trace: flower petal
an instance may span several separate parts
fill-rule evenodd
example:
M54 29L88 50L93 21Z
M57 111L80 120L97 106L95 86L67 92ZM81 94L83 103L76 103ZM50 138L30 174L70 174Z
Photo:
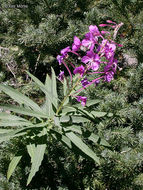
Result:
M80 45L81 43L79 38L75 36L74 39L74 44L76 45Z
M91 41L87 39L83 39L82 41L82 45L86 47L89 47L87 46L91 45Z
M91 60L90 59L88 56L83 56L81 60L82 62L86 64L87 63Z

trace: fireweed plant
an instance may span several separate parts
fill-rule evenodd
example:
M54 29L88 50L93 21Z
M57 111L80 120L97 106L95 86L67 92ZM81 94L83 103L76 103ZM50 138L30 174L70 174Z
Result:
M63 64L66 68L70 76L71 84L71 89L68 94L64 99L62 103L63 104L67 97L70 96L74 97L79 102L81 102L81 105L84 106L86 105L87 97L83 96L79 96L76 94L78 94L89 86L93 84L96 85L101 81L105 82L109 82L113 79L117 69L118 65L117 66L118 61L119 60L115 59L115 54L117 46L122 48L122 45L115 42L116 37L119 29L123 24L123 23L118 24L110 20L106 20L107 24L101 24L98 26L103 27L108 27L114 31L108 31L102 30L101 33L96 25L90 25L89 28L89 32L85 34L85 39L81 40L76 36L74 37L74 41L71 48L70 46L69 46L61 50L61 55L58 55L57 58L59 65ZM81 61L81 64L77 66L69 60L69 58L71 54L77 55L77 59ZM79 75L77 80L75 84L73 85L72 79L72 74L76 75L78 74ZM61 81L63 81L65 76L64 75L64 71L61 71L58 78ZM94 78L91 82L87 80L88 75L95 75L95 79ZM78 86L82 87L73 93L72 94L73 90ZM57 111L57 115L58 114L62 106L61 105ZM72 72L69 68L69 64L72 68ZM97 73L99 77L96 77ZM80 56L83 55L84 53L84 56Z
M54 144L55 140L57 144L61 143L72 151L77 155L81 155L89 159L92 159L96 164L100 165L100 160L96 153L85 143L90 141L96 145L108 147L110 146L103 136L99 136L90 131L86 126L102 124L102 116L112 117L112 113L101 112L92 110L90 106L100 103L100 100L96 100L90 101L88 105L86 105L87 97L77 95L92 84L97 85L100 81L105 82L109 82L113 79L117 69L117 59L114 58L115 56L116 47L122 45L115 43L116 36L119 29L124 23L117 24L107 19L107 24L100 24L99 27L109 27L110 31L100 31L96 25L89 25L89 32L85 34L85 38L81 40L75 35L72 47L67 47L61 50L61 55L56 56L60 65L64 65L69 73L70 77L69 81L64 75L64 71L60 72L58 79L63 82L63 87L64 99L62 100L58 97L56 76L53 69L50 77L48 74L44 84L37 78L28 72L27 73L32 79L43 93L45 96L44 101L42 105L37 104L37 103L24 94L13 88L4 84L0 84L0 90L12 98L13 100L11 105L0 105L0 143L13 138L22 137L22 141L24 140L26 147L24 151L18 150L13 157L9 165L7 175L7 179L9 179L26 151L30 157L31 167L27 181L27 185L30 183L41 165L45 153L48 148L49 142ZM70 59L70 54L74 54L80 62L80 65L74 64ZM69 102L69 97L73 97L79 102L81 102L81 106L75 104L71 106ZM89 74L91 76L97 76L92 80L88 79Z

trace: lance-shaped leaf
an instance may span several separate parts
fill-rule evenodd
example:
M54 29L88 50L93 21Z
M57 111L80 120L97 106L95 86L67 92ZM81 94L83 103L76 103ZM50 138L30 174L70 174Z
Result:
M36 111L41 112L42 112L42 109L38 106L40 105L38 105L33 101L29 98L21 93L15 89L12 88L12 87L0 84L0 90L4 91L4 92L17 102L20 104L24 104L29 107Z
M69 87L68 89L68 86L67 81L64 77L63 87L64 97L67 95ZM68 96L63 105L64 106L69 103L69 98Z
M52 100L53 105L57 108L58 104L58 100L57 102L58 98L57 91L57 87L56 76L54 71L53 68L51 68L52 72L51 85L52 99Z
M94 134L95 133L91 133L89 137L87 138L90 140L95 143L97 143L100 137L99 136Z
M9 114L10 113L1 112L0 115L0 120L5 120L18 121L18 120L27 122L29 121L21 117Z
M39 117L43 118L47 118L47 115L44 113L43 113L36 111L21 107L9 105L5 106L6 105L0 105L0 109L1 108L5 110L14 111L12 112L18 113L24 115L32 116L33 118L33 116L39 118Z
M7 113L1 112L0 115L0 126L4 127L8 126L12 127L12 126L16 127L17 126L25 126L34 125L29 121L27 120L17 116L12 115Z
M38 86L41 90L42 92L46 93L46 90L48 89L46 89L44 84L37 78L33 75L27 71L27 73Z
M12 132L14 130L10 129L0 129L0 134Z
M0 127L10 127L23 126L28 126L33 124L30 122L21 121L19 120L20 121L16 120L15 121L13 120L14 121L6 120L1 120L0 123Z
M100 145L107 147L111 147L111 146L105 139L101 138L100 143Z
M31 156L31 160L32 164L29 176L28 175L27 186L31 181L32 179L35 175L37 171L38 171L44 156L45 151L46 147L46 144L39 144L41 145L37 145L37 147L32 146L30 150L29 148L29 155Z
M58 108L57 107L58 96L57 93L56 78L55 73L53 69L54 68L51 68L52 72L52 78L49 77L49 75L47 75L45 84L44 84L37 78L27 71L28 74L38 86L41 90L42 91L44 92L46 96L46 100L50 100L46 102L46 104L44 104L44 108L46 105L47 107L47 103L50 102L54 105L54 107ZM48 108L50 107L51 109L51 105L49 106L48 104ZM49 111L49 110L51 111L50 109L46 109Z
M56 140L60 141L65 145L71 149L72 147L72 145L70 139L64 135L59 132L59 131L51 129L50 132L51 130L51 134Z
M80 150L91 158L96 162L99 164L100 164L99 159L95 153L81 140L82 139L77 136L72 132L68 132L64 134L73 142L73 145L74 143L76 147L77 146Z
M108 114L106 113L108 112L102 112L96 111L92 111L91 114L96 118L97 117L98 118L103 117Z
M24 129L22 128L23 129L11 130L5 130L5 132L1 133L0 134L0 142L8 141L10 139L16 137L25 135L27 133L25 131L21 131Z
M8 168L7 177L8 181L14 171L19 162L22 157L23 156L15 156L10 163Z
M98 99L96 99L94 100L87 101L86 106L87 107L92 106L96 104L98 104L102 101Z
M65 132L70 131L75 132L79 134L82 134L82 131L80 126L78 125L74 125L67 127L63 128Z
M27 149L29 156L30 154L31 159L31 163L33 163L34 153L35 155L35 148L36 150L35 144L29 144L31 145L27 145Z

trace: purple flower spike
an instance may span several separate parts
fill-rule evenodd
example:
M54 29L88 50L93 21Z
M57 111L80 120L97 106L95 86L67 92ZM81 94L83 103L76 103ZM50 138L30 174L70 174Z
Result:
M61 71L58 77L59 80L62 81L64 80L64 71Z
M61 53L64 57L68 55L66 54L71 51L69 46L61 50Z
M81 102L81 105L84 106L86 105L87 97L83 96L76 96L78 102Z
M75 74L80 74L81 76L82 77L85 71L85 69L83 65L79 66L81 67L76 67L73 72Z
M86 77L85 79L81 80L81 83L84 88L88 83L89 85L89 82Z
M80 39L79 38L75 36L74 39L74 43L72 45L72 50L74 51L78 51L81 45Z

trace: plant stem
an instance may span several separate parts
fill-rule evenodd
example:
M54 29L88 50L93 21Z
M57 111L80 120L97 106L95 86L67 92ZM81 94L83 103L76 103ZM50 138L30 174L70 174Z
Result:
M64 104L64 103L68 97L68 95L69 97L71 93L79 83L79 82L81 79L81 77L79 77L77 81L73 87L71 88L69 92L64 98L56 112L56 115L58 115L58 114L62 108Z

